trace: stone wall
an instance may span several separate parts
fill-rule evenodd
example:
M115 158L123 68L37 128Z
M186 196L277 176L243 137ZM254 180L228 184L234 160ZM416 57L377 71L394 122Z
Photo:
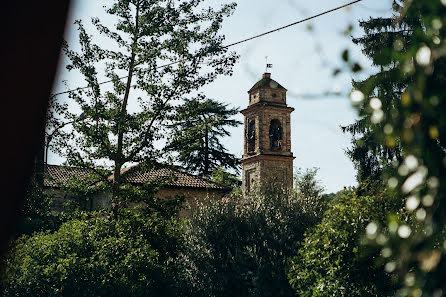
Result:
M63 204L69 201L73 201L83 208L86 209L111 209L111 193L94 194L89 200L81 200L77 198L72 194L67 193L60 189L56 188L46 188L44 192L52 196L53 202L53 211L63 211ZM197 201L205 201L211 199L218 199L224 196L226 193L225 191L208 189L194 188L173 188L165 188L161 189L156 193L155 197L160 199L169 200L179 196L184 196L186 203L193 207ZM179 217L184 217L186 213L185 208L179 212Z
M261 155L257 155L243 160L242 179L242 187L245 193L249 191L256 186L262 187L272 182L281 184L288 189L292 189L293 185L293 161L294 157L290 156L286 157L287 156Z

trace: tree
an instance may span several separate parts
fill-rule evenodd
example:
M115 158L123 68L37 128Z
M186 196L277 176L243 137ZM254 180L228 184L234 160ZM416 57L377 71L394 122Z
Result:
M324 194L323 196L324 188L316 178L318 168L311 168L304 171L298 170L294 177L294 194L298 200L302 201L302 207L308 208L304 211L309 212L313 211L313 215L318 218L322 218L325 208L326 201L324 201Z
M239 163L235 156L229 153L221 143L220 138L226 136L231 136L226 127L238 127L242 122L230 118L238 113L238 108L228 109L228 104L222 104L215 100L206 98L202 95L199 96L192 99L186 99L183 105L178 107L173 118L172 128L172 132L168 149L178 153L178 161L182 163L190 171L204 177L209 178L212 172L221 166L224 169L238 169Z
M390 274L384 272L384 265L382 261L377 265L376 260L380 253L380 249L361 246L363 239L363 231L372 221L375 227L378 222L385 223L387 213L401 207L401 205L395 204L395 200L389 199L388 194L382 191L370 196L358 196L356 191L343 190L337 200L333 200L328 204L328 208L321 222L305 234L305 238L298 250L296 256L291 259L289 276L290 282L298 296L380 296L393 296L395 288ZM372 231L371 236L376 236L376 230Z
M145 217L135 212L123 210L117 220L103 213L82 214L79 218L66 221L56 232L41 232L19 238L14 244L5 261L5 269L1 279L2 296L176 296L173 280L173 271L170 264L176 255L179 236L179 227L174 220L165 220L155 216Z
M400 76L401 69L405 66L398 61L397 56L391 54L393 48L398 48L401 54L407 52L410 47L410 37L416 28L420 28L421 24L418 19L404 17L399 23L394 22L398 15L399 7L395 1L394 8L396 15L389 18L372 18L366 21L361 21L360 26L366 34L362 37L353 39L354 43L362 47L362 52L371 59L372 65L381 69L377 73L362 81L353 81L353 87L368 94L369 98L359 103L358 110L360 117L355 123L342 127L342 131L351 133L353 146L345 152L353 162L357 170L357 178L360 183L368 178L380 180L383 168L389 167L392 161L401 159L401 150L398 139L388 137L383 140L381 131L386 130L387 134L391 134L391 128L381 124L380 120L383 115L383 111L387 114L394 113L401 95L410 81L410 76Z
M69 103L55 102L53 106L52 126L56 129L65 123L71 122L72 129L62 128L54 137L53 149L60 155L66 157L68 165L92 168L98 180L108 183L108 173L113 172L111 184L113 209L120 203L121 179L121 170L125 164L156 159L158 151L155 147L154 142L163 137L163 125L167 115L172 109L172 102L211 82L219 75L229 75L237 57L234 53L229 53L222 44L224 37L218 34L223 19L232 13L235 4L223 5L220 10L202 9L203 0L185 0L181 1L163 0L117 0L105 11L117 20L114 28L107 27L97 18L92 18L92 23L100 34L112 42L114 46L103 48L94 43L81 21L75 21L78 27L81 50L77 52L65 46L64 51L70 61L66 69L79 71L88 83L88 88L74 90L69 93ZM112 82L112 87L107 88L99 82L103 76ZM99 77L100 70L104 70L103 75ZM206 68L201 67L203 63L207 64ZM79 113L74 112L78 107Z
M227 186L232 188L232 194L236 195L240 195L242 194L241 185L241 181L239 176L226 171L225 171L221 166L216 169L214 169L211 175L211 181L212 181L219 184Z
M395 72L395 82L406 83L406 87L393 103L393 109L386 109L384 103L386 99L379 97L384 108L377 108L375 112L369 110L370 118L365 120L367 125L372 127L376 131L378 144L385 148L392 148L398 143L402 153L402 157L394 161L383 177L389 188L394 189L398 194L397 200L405 202L406 219L399 218L393 210L388 213L388 222L378 222L374 244L388 251L387 256L380 257L381 261L385 261L387 270L395 273L401 286L397 296L445 296L446 292L444 277L446 270L446 255L444 241L446 230L446 188L445 155L446 123L443 118L446 108L445 92L446 72L445 38L446 34L446 8L443 1L426 0L428 1L406 1L394 2L399 14L394 21L394 26L402 26L406 20L417 20L421 24L411 30L411 34L407 35L407 44L402 43L392 47L386 46L386 53L383 57L388 59L392 58L399 66ZM365 99L373 96L373 90L383 82L377 79L358 87L358 91L363 92ZM365 100L360 106L371 105L372 100ZM378 100L374 100L374 106L379 107ZM372 116L376 111L378 116Z
M299 199L291 193L285 193L281 187L269 186L264 192L254 191L241 199L225 199L198 205L185 222L183 238L183 245L177 261L179 274L179 280L181 296L294 296L294 292L288 283L286 271L288 258L294 254L299 243L303 238L305 230L319 222L319 218L313 215L318 211L312 208L314 204L306 205L306 200Z

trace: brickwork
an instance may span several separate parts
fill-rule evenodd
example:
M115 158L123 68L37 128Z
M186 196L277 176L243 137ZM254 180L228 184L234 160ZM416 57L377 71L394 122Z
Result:
M248 191L256 184L261 187L271 179L280 182L286 187L292 187L293 171L293 155L291 151L291 141L290 118L291 113L294 109L286 105L286 89L272 79L269 73L265 73L260 81L255 84L253 88L248 92L249 96L249 104L247 109L241 111L245 118L244 154L242 160L242 185L244 192ZM251 135L249 135L249 127L253 120L255 123L255 145L253 150L249 143Z

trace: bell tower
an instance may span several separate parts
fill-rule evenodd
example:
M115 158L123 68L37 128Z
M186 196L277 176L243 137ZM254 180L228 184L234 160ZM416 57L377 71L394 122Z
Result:
M242 184L243 192L247 193L256 186L262 187L267 183L271 181L280 183L286 188L292 188L293 182L293 163L294 157L291 151L290 115L294 108L288 107L286 101L286 89L278 83L272 79L270 73L264 73L262 79L255 84L248 92L249 96L249 106L240 112L244 115L244 153L241 161L242 165Z

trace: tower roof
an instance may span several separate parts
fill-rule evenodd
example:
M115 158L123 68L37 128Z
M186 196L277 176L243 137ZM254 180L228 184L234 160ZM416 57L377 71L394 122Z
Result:
M260 88L265 88L282 89L286 90L286 88L285 88L277 82L275 80L271 79L271 73L264 73L261 80L260 80L247 92L250 92Z

